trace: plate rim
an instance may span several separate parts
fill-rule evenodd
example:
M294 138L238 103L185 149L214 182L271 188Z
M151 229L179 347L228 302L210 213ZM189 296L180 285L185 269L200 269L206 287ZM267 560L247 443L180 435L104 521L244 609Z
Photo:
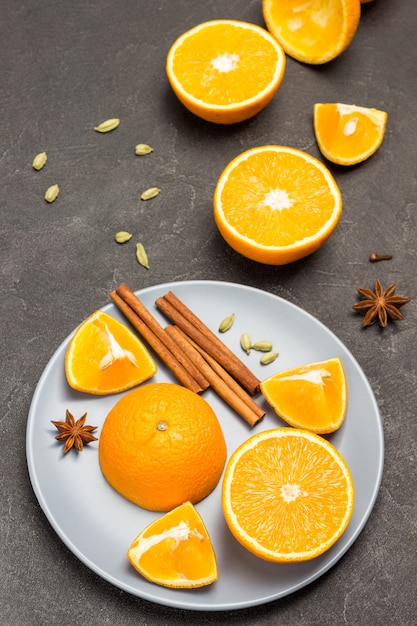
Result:
M371 386L357 359L335 333L316 317L301 307L282 297L260 288L230 281L192 279L161 283L133 291L139 296L159 290L174 290L179 286L219 286L254 292L278 301L297 311L322 328L347 354L361 375L368 390L377 417L379 449L377 472L377 477L365 511L350 538L334 555L327 563L305 579L289 588L284 592L276 594L269 594L254 600L230 604L226 603L213 605L205 603L195 604L179 601L171 600L158 596L157 589L155 593L149 593L134 588L122 582L88 558L61 529L46 501L39 481L31 452L31 433L35 417L35 410L41 395L43 383L75 331L79 324L67 336L55 350L43 370L36 385L29 408L26 429L26 458L30 481L37 500L47 520L66 547L87 567L109 583L132 595L159 605L199 612L204 610L214 612L236 610L262 605L287 596L307 586L319 578L333 567L351 547L361 533L369 519L376 502L381 485L384 466L384 433L380 411ZM110 302L96 309L107 311L117 307Z

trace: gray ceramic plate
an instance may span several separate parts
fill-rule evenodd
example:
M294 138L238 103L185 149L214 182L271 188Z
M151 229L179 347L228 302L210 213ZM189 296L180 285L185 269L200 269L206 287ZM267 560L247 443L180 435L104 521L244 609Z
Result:
M100 472L96 443L89 444L79 455L72 451L64 457L61 445L54 438L56 431L50 420L64 420L66 408L78 419L87 410L89 424L98 425L97 435L108 412L120 396L95 397L76 392L67 385L64 372L64 360L69 337L59 347L41 376L32 401L27 426L27 461L33 489L48 520L67 547L88 567L110 583L136 596L164 605L197 610L230 610L262 604L285 596L309 584L330 569L351 546L362 530L371 512L379 489L383 467L383 432L377 404L367 379L353 356L332 332L309 314L283 299L256 289L229 283L209 281L174 282L138 291L139 297L163 324L167 323L154 307L154 300L171 289L213 330L217 330L220 321L232 312L236 314L234 326L221 337L250 367L259 378L265 378L278 371L306 363L339 356L345 368L349 392L347 416L342 427L329 438L345 458L351 469L356 490L355 509L347 530L331 549L314 560L293 564L274 564L258 559L238 544L229 532L222 515L219 484L213 493L197 505L212 539L219 566L219 581L209 587L193 590L174 590L154 585L145 580L131 566L124 555L135 536L158 515L144 510L128 502L110 487ZM244 440L256 431L284 425L270 408L261 423L252 430L209 389L204 395L215 411L223 427L229 454ZM246 357L239 347L239 338L244 331L254 340L270 339L281 356L272 364L261 367L258 352ZM177 382L161 363L153 382L164 381ZM110 304L103 309L118 319L125 321L114 305Z

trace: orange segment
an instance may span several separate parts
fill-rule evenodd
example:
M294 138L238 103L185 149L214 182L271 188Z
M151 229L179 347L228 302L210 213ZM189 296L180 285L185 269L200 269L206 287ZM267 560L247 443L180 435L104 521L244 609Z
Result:
M321 152L328 160L341 165L351 165L359 163L365 160L375 153L383 141L387 119L387 113L376 109L338 103L315 103L314 108L314 130L318 146Z
M338 357L328 360L309 364L281 372L263 381L260 386L264 397L282 419L292 426L305 429L320 434L330 433L340 428L345 418L347 403L347 389L346 378L342 363Z
M281 265L297 260L317 250L329 237L338 223L342 209L342 197L336 182L326 166L317 159L306 153L289 147L271 145L251 149L239 155L225 168L218 181L214 195L214 217L220 232L228 244L239 253L251 259L262 263Z
M287 54L299 61L310 64L323 64L339 56L350 44L356 32L360 19L360 0L262 0L264 19L268 29L282 46Z
M194 588L208 585L218 580L218 572L216 559L209 535L201 517L195 508L191 503L186 502L153 522L140 533L133 542L127 553L127 558L136 570L148 580L159 585L176 588Z
M109 315L101 311L96 311L83 322L76 330L70 341L66 354L65 363L65 370L68 384L76 390L88 393L100 395L116 393L129 389L151 378L157 372L157 366L148 351L139 339L129 328Z
M279 428L256 434L244 442L232 455L226 468L222 492L222 501L225 518L231 532L242 545L260 558L276 562L304 561L318 556L330 548L340 537L346 528L352 515L354 500L354 486L348 466L336 448L322 437L307 431L290 428Z
M150 383L129 392L118 401L106 417L99 440L99 461L103 474L112 487L127 499L144 508L156 511L168 511L186 501L196 503L206 497L216 486L221 476L226 459L226 445L221 427L213 410L206 400L197 394L179 385L171 383Z
M273 98L282 80L285 69L285 55L283 49L266 30L258 26L244 22L232 20L215 20L202 23L181 35L171 47L167 56L166 68L168 79L174 92L182 103L194 114L208 121L225 124L240 122L253 116L263 109Z

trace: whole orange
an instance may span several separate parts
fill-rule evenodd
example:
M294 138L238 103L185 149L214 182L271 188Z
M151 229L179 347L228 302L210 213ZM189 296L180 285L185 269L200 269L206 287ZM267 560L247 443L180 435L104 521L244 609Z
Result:
M224 436L217 417L208 402L197 394L179 385L171 383L154 383L139 387L123 396L110 411L105 420L99 440L99 460L102 472L112 487L129 500L146 509L154 511L168 511L188 501L194 504L206 497L215 487L220 479L225 464L227 451Z

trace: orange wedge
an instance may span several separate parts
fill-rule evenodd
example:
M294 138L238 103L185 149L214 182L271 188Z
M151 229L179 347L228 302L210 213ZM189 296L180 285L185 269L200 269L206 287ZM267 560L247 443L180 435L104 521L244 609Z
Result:
M290 428L277 428L259 433L246 440L232 455L227 465L222 488L222 503L225 519L232 534L243 546L258 557L275 562L292 562L312 559L327 551L343 534L352 515L354 500L354 485L346 462L334 446L322 437L308 431Z
M285 55L283 49L265 29L249 23L233 20L215 20L200 24L180 36L171 47L167 55L166 70L169 82L178 99L194 114L208 121L223 124L229 124L246 120L261 111L272 99L281 83L285 69Z
M338 103L315 103L314 108L314 129L317 143L321 152L328 160L341 165L351 165L359 163L365 160L375 153L383 141L387 119L387 113L376 109Z
M324 361L313 363L281 372L261 382L261 390L266 400L283 420L292 426L305 429L320 434L330 433L340 428L346 415L347 399L347 386L345 373L340 358L334 358Z
M193 588L205 586L214 583L218 578L218 572L216 559L209 535L201 517L195 508L191 503L186 502L163 516L155 520L140 533L133 542L127 553L127 558L136 570L149 581L159 585L175 588Z
M251 149L239 155L225 168L218 181L214 195L214 218L221 235L233 249L252 260L267 264L283 265L304 257L318 249L329 237L337 226L342 210L342 197L336 182L326 166L317 159L302 151L287 147L270 145Z
M66 377L69 385L78 391L100 395L116 393L129 389L152 377L158 369L152 357L136 335L123 324L102 311L96 311L83 322L76 330L69 343L65 359L65 367Z
M323 64L339 56L350 44L357 30L360 19L360 0L263 0L262 4L264 19L268 29L271 33L283 47L286 53L297 60L309 64Z

